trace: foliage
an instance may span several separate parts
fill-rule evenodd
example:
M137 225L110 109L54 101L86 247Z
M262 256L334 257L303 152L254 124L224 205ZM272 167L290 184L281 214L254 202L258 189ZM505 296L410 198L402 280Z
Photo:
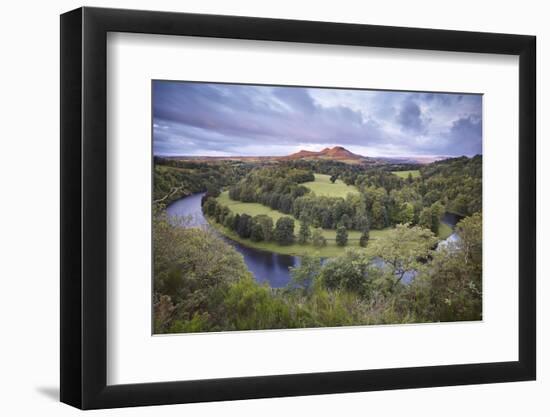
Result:
M291 161L274 164L222 161L211 163L155 157L153 234L154 262L154 331L161 333L338 326L344 325L479 320L482 316L482 261L481 156L449 159L420 167L416 165L369 163L353 165L332 161ZM213 226L232 239L242 242L254 242L255 247L292 253L298 247L302 256L300 265L291 269L292 281L285 289L274 289L258 284L250 274L241 255L214 233L198 228L186 228L186 219L168 221L162 207L177 198L199 191L204 192L203 211ZM445 211L467 216L454 228L459 239L453 243L436 245L442 218ZM343 248L348 244L356 249ZM414 277L410 283L405 277Z
M433 253L433 249L438 240L430 230L415 226L410 227L408 224L400 224L383 238L372 242L367 249L369 256L381 259L384 263L386 268L389 268L391 275L394 279L393 285L400 283L404 276L409 271L419 270L422 266L421 262L427 260Z
M209 195L216 196L221 188L238 182L253 166L239 165L230 162L226 163L212 164L157 157L154 158L153 201L167 205L171 202L194 193L208 191Z
M301 262L299 267L291 267L290 271L292 279L288 286L291 288L302 288L307 289L313 282L315 278L319 275L322 266L320 257L310 255L306 255L301 258Z
M327 241L325 237L323 235L322 229L318 228L317 228L313 230L312 238L312 242L315 247L319 248L324 247L327 245Z
M184 228L169 222L165 214L155 214L153 225L154 271L154 299L156 316L155 331L160 332L168 331L174 320L179 320L183 323L192 320L196 314L195 322L202 319L200 315L204 313L214 316L221 313L211 306L219 291L242 278L251 277L241 255L211 232L194 228Z
M341 225L337 227L336 234L336 241L337 245L342 246L346 246L348 239L348 234L345 225Z
M423 317L425 321L445 321L478 320L482 319L482 215L477 213L458 222L457 229L460 239L454 243L446 246L434 253L432 262L424 274L415 280L408 291L411 297L414 297L414 305L417 315Z
M307 219L303 219L302 221L301 219L298 235L298 242L301 244L305 244L309 242L311 238L311 230L308 222Z
M363 296L368 290L368 281L369 259L361 252L357 250L348 250L344 255L334 259L326 264L319 275L320 280L325 287L330 290L339 289L354 292Z
M291 245L294 241L294 220L290 217L282 217L278 220L277 220L274 232L274 240L281 245Z
M281 298L272 296L270 287L265 286L261 286L254 281L253 278L244 278L231 285L224 299L224 306L227 321L226 328L233 330L251 330L272 329L292 327L292 320L289 307Z
M362 233L360 239L359 243L361 247L366 247L370 238L370 229L368 225L368 223L364 228Z

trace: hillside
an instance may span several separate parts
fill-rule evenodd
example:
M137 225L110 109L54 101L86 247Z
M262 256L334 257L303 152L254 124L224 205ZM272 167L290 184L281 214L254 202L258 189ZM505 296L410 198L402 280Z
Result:
M292 154L283 156L180 156L165 156L161 158L168 161L191 161L199 163L215 163L221 161L238 161L252 163L275 164L279 162L292 161L333 161L345 163L352 165L379 166L388 165L425 165L448 158L444 156L412 156L390 157L378 157L366 156L354 153L341 146L335 146L331 148L326 147L320 151L301 150Z
M313 151L301 150L293 154L278 158L281 160L314 159L327 159L345 161L359 161L367 158L360 155L355 154L341 146L336 146L332 148L326 148L318 152Z

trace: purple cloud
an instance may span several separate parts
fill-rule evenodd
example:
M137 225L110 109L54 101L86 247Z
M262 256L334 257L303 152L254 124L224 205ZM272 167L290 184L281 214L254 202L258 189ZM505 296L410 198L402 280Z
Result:
M160 155L283 155L304 147L313 149L331 145L342 145L360 153L370 155L471 155L481 152L481 95L394 92L367 90L352 90L183 82L153 81L153 127L154 153Z

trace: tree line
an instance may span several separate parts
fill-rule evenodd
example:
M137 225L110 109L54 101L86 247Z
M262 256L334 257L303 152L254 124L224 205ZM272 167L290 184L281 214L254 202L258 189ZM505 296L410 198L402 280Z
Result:
M153 187L153 200L166 205L178 199L195 193L207 191L212 195L216 195L221 189L237 182L255 167L253 164L246 164L223 161L215 164L207 163L155 157L154 162Z
M312 231L310 225L305 221L301 222L297 237L294 233L295 225L294 217L286 216L281 217L274 223L271 217L264 215L251 216L247 214L232 213L228 207L221 204L213 197L205 195L202 201L203 211L205 215L226 228L235 232L240 237L246 239L248 238L255 242L274 242L280 245L291 245L297 241L301 244L311 243L317 247L323 247L327 245L326 239L323 235L321 229L317 228Z
M229 187L229 195L231 199L246 202L255 202L290 215L297 219L305 219L313 228L336 229L341 226L349 230L357 230L363 232L366 228L381 229L399 224L408 223L428 228L438 234L441 216L447 211L465 216L481 211L481 155L473 158L464 157L445 160L428 165L420 169L421 176L417 178L401 178L384 169L378 168L345 168L343 173L334 173L332 178L338 177L348 184L357 187L359 194L350 193L346 198L337 197L317 196L301 183L312 180L313 173L295 167L297 162L267 168L261 167L252 170L237 183ZM315 166L324 166L316 161ZM334 165L330 164L332 170Z

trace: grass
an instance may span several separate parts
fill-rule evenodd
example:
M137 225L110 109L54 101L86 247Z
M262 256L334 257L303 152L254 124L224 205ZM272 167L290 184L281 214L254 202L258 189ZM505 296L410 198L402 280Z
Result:
M235 232L213 221L209 221L210 225L229 238L249 247L260 249L277 253L301 256L301 255L317 253L320 257L334 257L344 253L346 248L355 247L359 248L359 240L361 232L352 230L348 231L348 245L342 247L335 244L336 230L332 229L323 229L323 235L327 240L327 246L322 248L317 248L310 244L303 245L297 243L287 246L281 246L274 242L254 242L249 239L240 238ZM262 205L258 203L247 203L236 201L230 199L227 190L216 197L219 203L226 206L235 214L247 214L251 216L262 215L267 215L272 218L274 225L280 217L286 216L292 217L281 212ZM381 237L391 229L387 228L382 230L370 230L370 238L375 239ZM300 221L294 218L295 224L294 231L296 235L300 226Z
M289 255L302 256L307 254L312 255L316 255L325 258L335 257L341 255L349 248L360 248L359 243L359 239L352 240L351 236L353 232L358 234L360 232L350 231L348 243L345 247L337 246L334 240L327 240L327 246L320 248L315 247L311 244L303 244L296 243L286 246L281 246L274 242L254 242L249 239L245 239L238 236L237 233L209 219L210 225L230 239L238 242L245 246L253 248L276 253ZM384 234L385 230L375 230L371 231L371 239L376 239L372 236L380 236ZM335 231L329 230L324 230L324 233L329 232L335 235Z
M347 248L360 248L359 243L361 232L352 230L348 231L348 244L343 247L336 245L336 229L323 229L323 235L327 241L327 246L318 249L311 244L304 245L297 243L286 246L281 246L274 242L256 242L239 237L237 233L209 219L210 225L227 237L246 246L275 253L300 256L307 254L316 254L322 257L335 257L344 253ZM247 214L251 216L264 215L271 217L274 223L283 216L293 217L258 203L247 203L229 199L229 191L224 191L217 198L218 202L227 207L235 214ZM315 181L302 184L314 191L317 196L345 197L350 193L359 193L355 187L347 185L339 180L332 184L329 175L315 174ZM453 232L451 227L440 222L439 239L445 239ZM370 230L370 239L375 240L384 236L391 228L379 230ZM393 173L397 174L406 173L405 179L409 172L420 176L419 171L400 171ZM300 221L294 218L295 224L294 234L297 234L300 226Z
M410 170L406 171L392 171L393 174L398 176L399 177L404 179L408 178L409 174L411 174L413 178L421 177L420 176L420 171L418 170Z
M312 191L318 196L336 197L340 197L345 198L349 193L356 194L358 193L358 190L353 186L346 185L345 183L340 180L336 180L335 183L330 183L330 175L319 174L315 174L315 181L308 182L301 184L308 188Z

